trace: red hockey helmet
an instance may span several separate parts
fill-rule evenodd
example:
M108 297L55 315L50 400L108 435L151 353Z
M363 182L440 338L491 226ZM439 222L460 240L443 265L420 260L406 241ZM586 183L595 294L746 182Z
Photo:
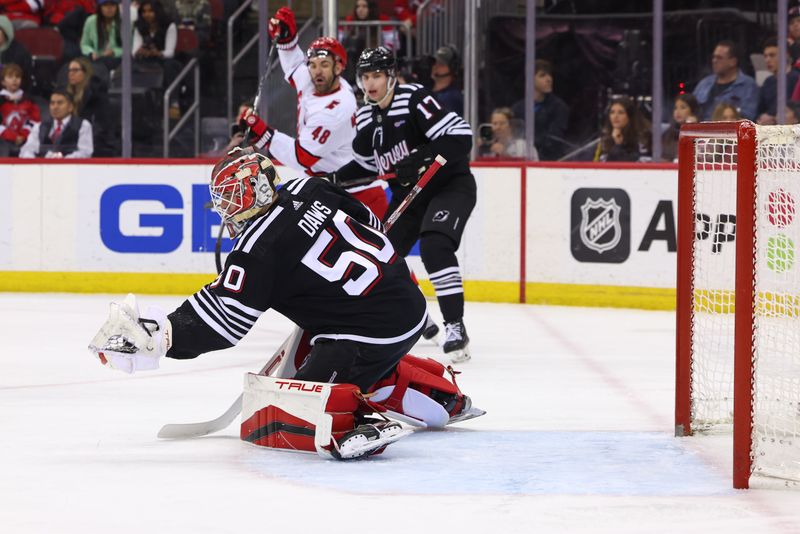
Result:
M248 220L254 217L273 204L277 198L275 186L280 180L270 159L249 147L244 149L236 148L218 162L212 171L210 189L214 210L219 214L231 237L235 237L243 231Z
M336 39L329 37L321 37L314 40L309 46L306 54L308 59L320 56L331 56L339 60L344 70L347 64L347 54L342 44Z

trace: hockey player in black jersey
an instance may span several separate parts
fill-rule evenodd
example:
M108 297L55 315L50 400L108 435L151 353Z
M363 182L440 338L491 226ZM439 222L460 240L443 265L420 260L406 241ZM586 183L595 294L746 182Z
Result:
M301 380L357 384L364 392L394 367L418 339L426 319L425 300L410 279L407 266L383 233L381 223L365 206L346 193L319 178L305 178L291 182L279 192L275 190L275 169L266 157L249 151L237 152L217 164L212 174L212 199L231 233L239 238L217 280L194 295L168 316L172 326L172 347L166 356L182 359L235 345L247 332L263 311L273 307L311 335L312 352L294 378ZM253 177L257 179L253 188L246 181Z
M356 114L356 136L353 142L354 160L329 176L334 182L343 185L356 182L364 177L396 173L396 179L388 181L393 195L389 213L400 203L438 153L444 156L448 162L431 181L388 235L400 255L406 256L416 241L420 240L421 257L435 290L445 323L445 340L443 349L455 363L469 360L468 339L463 319L464 303L462 280L456 255L466 223L476 203L476 184L469 167L469 157L472 144L472 132L468 124L456 113L445 111L428 90L417 84L396 85L396 60L387 48L364 49L356 65L358 85L364 93L365 104Z

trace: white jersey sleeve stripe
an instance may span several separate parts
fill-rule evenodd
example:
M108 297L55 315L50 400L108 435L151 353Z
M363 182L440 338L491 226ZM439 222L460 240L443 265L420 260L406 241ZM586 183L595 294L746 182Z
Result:
M209 314L213 316L217 323L224 328L234 336L240 339L249 331L249 329L232 323L224 313L215 303L213 298L210 298L208 294L205 294L201 291L195 295L197 301Z
M203 300L216 309L229 324L233 328L240 330L245 333L252 328L254 321L245 318L238 314L232 312L220 301L218 296L210 292L204 287L199 293Z
M437 133L460 120L460 118L453 112L449 112L440 120L425 132L425 136L432 140L435 137Z
M354 151L353 155L356 162L362 167L373 172L378 172L377 168L374 164L374 158L364 158Z
M253 318L253 323L262 315L263 311L247 306L236 300L232 298L228 297L220 297L220 300L226 305L230 307L234 308L247 315Z
M199 317L213 330L232 345L236 345L238 343L239 339L233 336L225 329L212 319L196 299L193 295L188 300L190 304Z

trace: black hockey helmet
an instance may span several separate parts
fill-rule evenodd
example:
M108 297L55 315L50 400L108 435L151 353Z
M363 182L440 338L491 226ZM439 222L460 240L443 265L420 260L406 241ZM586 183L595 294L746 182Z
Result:
M382 71L391 77L395 77L397 66L396 60L392 52L385 47L381 46L376 48L367 48L359 56L356 66L356 74L359 79L364 74L369 72Z

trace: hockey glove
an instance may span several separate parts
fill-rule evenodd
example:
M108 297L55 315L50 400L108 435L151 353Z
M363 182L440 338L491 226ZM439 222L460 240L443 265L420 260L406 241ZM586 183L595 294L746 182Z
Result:
M275 132L274 128L269 127L263 120L248 109L244 111L240 117L239 121L243 129L249 128L250 132L250 138L247 142L252 145L257 149L261 150L269 147L272 138Z
M103 365L131 374L137 370L152 370L159 368L159 359L166 354L171 345L171 325L165 313L158 307L149 307L147 311L148 318L141 318L136 298L133 294L129 294L122 303L111 302L109 317L89 345L89 350L96 355Z
M274 17L270 19L268 29L269 35L278 48L284 50L290 49L297 44L297 29L293 11L287 7L282 7L276 13Z
M434 157L429 148L423 146L411 151L410 154L401 160L395 165L396 179L397 183L405 188L416 184L420 177L432 162Z

